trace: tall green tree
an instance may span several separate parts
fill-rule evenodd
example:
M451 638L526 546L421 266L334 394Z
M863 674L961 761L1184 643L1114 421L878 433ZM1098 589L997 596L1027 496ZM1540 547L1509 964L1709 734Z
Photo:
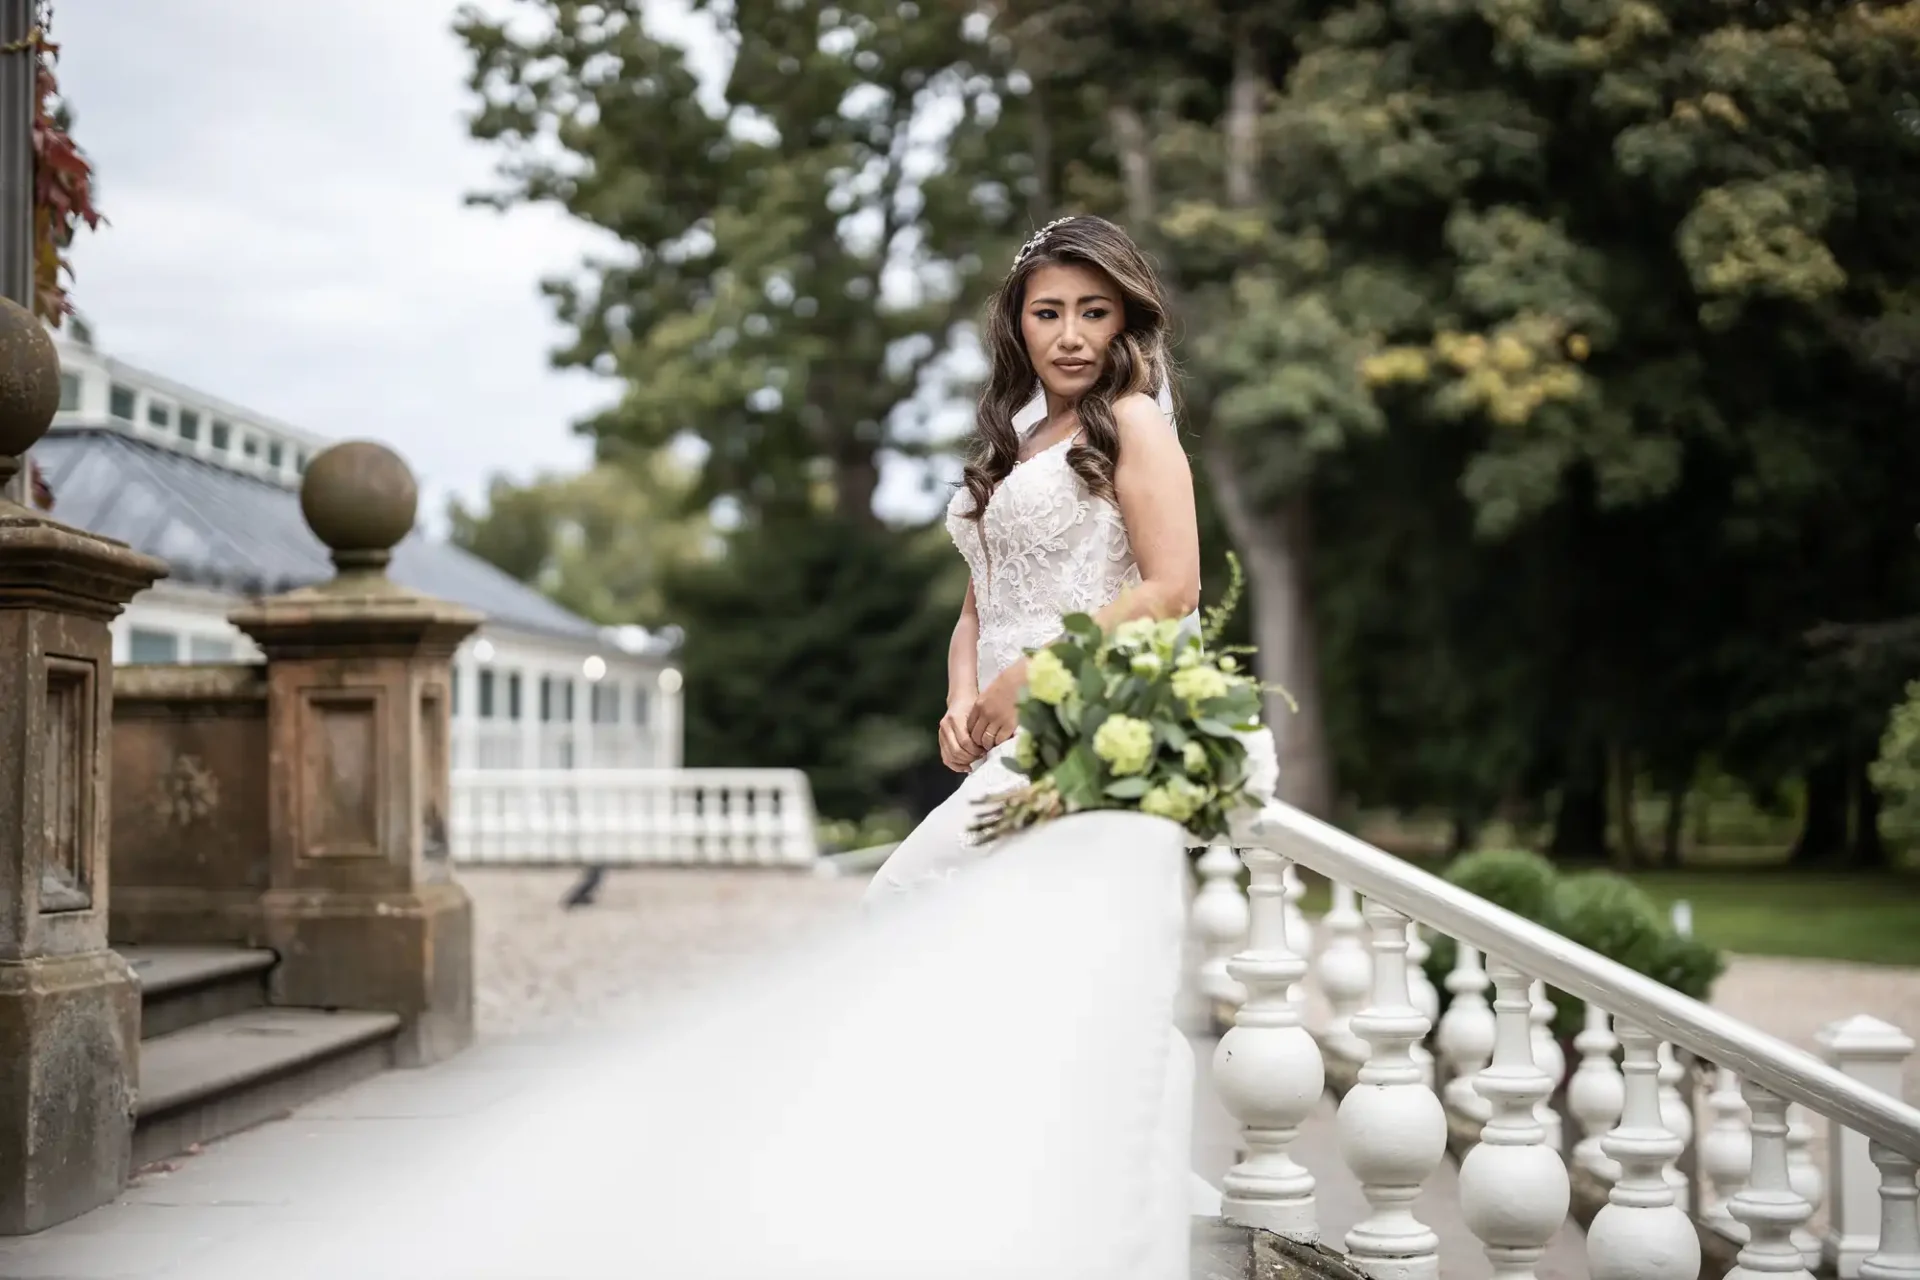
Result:
M656 455L637 461L605 462L577 475L540 475L524 485L499 476L490 482L485 506L470 508L456 496L447 506L451 540L521 580L536 586L572 611L602 624L660 626L676 622L664 592L671 574L714 558L722 546L706 514L687 507L693 476L669 457Z
M723 84L702 87L682 50L650 30L644 0L519 0L500 21L463 8L455 25L472 58L473 134L499 149L501 187L477 199L500 206L549 202L610 235L623 249L546 286L572 338L556 359L623 379L621 402L584 424L596 437L654 447L686 434L705 442L702 496L732 498L748 516L809 513L816 484L826 482L843 517L868 521L883 459L924 449L919 407L940 401L950 341L1030 222L1023 148L1005 144L1007 53L971 6L864 0L821 6L777 0L696 0L691 6L733 58Z

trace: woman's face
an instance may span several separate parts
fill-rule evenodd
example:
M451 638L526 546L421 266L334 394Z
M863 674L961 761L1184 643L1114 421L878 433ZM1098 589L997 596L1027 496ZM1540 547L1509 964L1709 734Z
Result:
M1059 399L1076 400L1094 385L1107 363L1110 342L1124 329L1124 308L1120 288L1102 271L1078 264L1052 264L1040 266L1027 278L1021 318L1022 333L1029 360L1046 390Z

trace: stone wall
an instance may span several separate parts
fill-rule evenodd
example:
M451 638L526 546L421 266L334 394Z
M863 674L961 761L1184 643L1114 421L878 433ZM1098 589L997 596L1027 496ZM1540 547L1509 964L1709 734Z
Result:
M119 945L259 945L259 900L269 885L267 676L264 664L175 666L124 666L116 669L111 755L110 938Z

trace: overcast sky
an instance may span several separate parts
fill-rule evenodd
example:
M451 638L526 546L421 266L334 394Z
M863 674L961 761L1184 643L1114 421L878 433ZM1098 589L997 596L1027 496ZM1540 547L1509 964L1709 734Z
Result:
M428 491L422 514L437 518L446 492L481 493L488 474L583 466L589 451L570 423L615 394L610 384L549 369L547 353L562 337L536 282L610 245L550 208L500 214L462 206L463 193L489 185L493 154L465 135L464 51L449 31L455 0L55 0L52 37L63 46L58 75L76 113L75 138L96 166L97 202L112 224L76 243L74 297L104 352L323 435L380 438L411 461ZM658 21L717 73L725 54L667 0ZM912 506L915 478L897 475L889 488Z

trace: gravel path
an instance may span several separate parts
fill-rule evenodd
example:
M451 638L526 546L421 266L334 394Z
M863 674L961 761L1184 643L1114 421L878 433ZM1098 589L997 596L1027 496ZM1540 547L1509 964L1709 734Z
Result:
M479 1030L484 1036L589 1023L612 1002L683 994L755 955L782 946L855 911L863 882L782 871L648 869L609 873L593 906L567 911L559 903L578 878L576 871L463 869L458 877L475 902Z

